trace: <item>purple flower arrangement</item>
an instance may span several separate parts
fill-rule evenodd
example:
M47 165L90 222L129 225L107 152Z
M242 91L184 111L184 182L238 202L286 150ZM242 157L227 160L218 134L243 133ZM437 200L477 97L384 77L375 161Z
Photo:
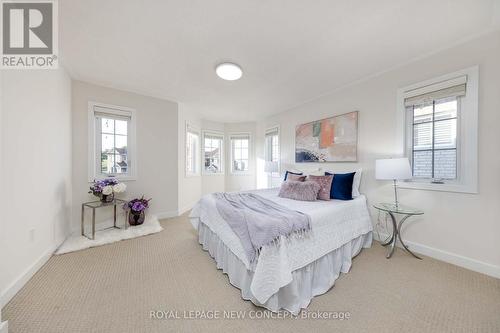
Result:
M104 202L111 202L114 198L114 193L121 193L126 190L126 186L124 183L120 183L117 179L111 177L100 180L94 180L93 184L90 188L89 192L98 197Z
M143 195L141 198L137 198L129 201L129 202L124 205L124 209L129 209L134 213L139 213L145 211L149 206L149 201L152 199L145 199Z
M94 182L90 189L89 193L93 193L95 195L101 194L106 186L113 186L118 184L117 180L113 178L105 178L107 179L98 180L94 180Z

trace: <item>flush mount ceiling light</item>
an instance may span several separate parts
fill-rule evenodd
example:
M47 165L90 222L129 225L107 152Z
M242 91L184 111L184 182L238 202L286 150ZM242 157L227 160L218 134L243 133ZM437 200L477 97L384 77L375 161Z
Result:
M222 79L231 81L240 79L242 76L242 71L241 67L236 64L232 63L222 63L218 65L217 65L215 71L216 69L216 74Z

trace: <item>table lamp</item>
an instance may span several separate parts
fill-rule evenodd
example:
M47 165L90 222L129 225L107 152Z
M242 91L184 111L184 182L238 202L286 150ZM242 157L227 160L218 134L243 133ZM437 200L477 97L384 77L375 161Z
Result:
M395 202L396 208L398 207L397 184L397 180L404 180L412 178L412 172L408 158L393 158L389 159L380 159L376 160L376 180L393 180L394 188Z

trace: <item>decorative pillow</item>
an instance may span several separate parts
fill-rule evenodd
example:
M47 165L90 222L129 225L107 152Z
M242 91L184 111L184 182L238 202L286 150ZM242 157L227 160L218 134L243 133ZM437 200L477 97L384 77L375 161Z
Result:
M296 181L303 182L305 181L307 176L304 175L288 174L287 179L287 181Z
M356 170L355 169L355 173L353 181L352 190L352 197L355 198L359 196L360 194L359 190L362 173L362 169L360 168ZM326 171L325 174L329 174L333 175L336 173L333 171Z
M362 170L361 168L357 170L356 169L353 181L352 190L352 197L355 198L359 196L360 194L359 190L362 172Z
M286 181L289 174L298 175L303 175L303 173L302 172L298 173L289 171L286 171L284 179L284 181Z
M282 183L278 197L287 198L295 200L306 201L316 201L320 187L317 182L307 181L302 182L298 181L287 181Z
M330 196L332 199L347 200L353 200L352 191L353 183L355 172L351 173L341 174L334 174L333 180L331 188ZM332 175L327 172L326 173L328 175Z
M307 180L313 181L319 184L320 188L319 192L318 193L318 199L323 200L330 200L330 194L332 186L333 175L322 175L324 176L309 175Z

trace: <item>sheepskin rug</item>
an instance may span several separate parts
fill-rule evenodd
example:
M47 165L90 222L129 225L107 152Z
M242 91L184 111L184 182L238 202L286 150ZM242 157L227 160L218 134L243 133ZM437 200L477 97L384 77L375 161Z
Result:
M89 239L86 237L79 234L74 234L67 238L59 248L55 252L57 255L76 251L112 243L119 241L143 236L159 232L163 230L156 216L154 215L148 215L142 225L134 226L129 226L128 229L121 229L111 228L98 231L96 231L94 240ZM86 228L86 234L89 235L89 230ZM96 225L96 230L100 227ZM105 224L109 225L109 221ZM112 226L113 221L110 221Z

